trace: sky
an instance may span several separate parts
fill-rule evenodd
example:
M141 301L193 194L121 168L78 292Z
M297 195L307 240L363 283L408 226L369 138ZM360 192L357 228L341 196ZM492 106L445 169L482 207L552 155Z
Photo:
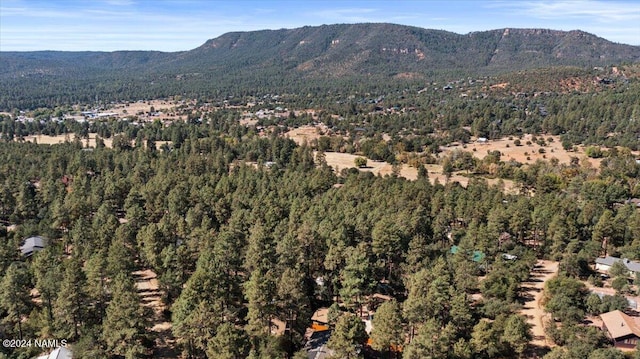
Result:
M544 28L569 31L579 29L618 43L640 45L640 0L385 0L353 1L319 0L150 0L0 0L0 51L30 51L45 50L90 51L140 50L183 51L198 47L207 40L232 31L248 31L343 23L382 22L416 26L429 29L445 30L461 34L478 31L506 28Z

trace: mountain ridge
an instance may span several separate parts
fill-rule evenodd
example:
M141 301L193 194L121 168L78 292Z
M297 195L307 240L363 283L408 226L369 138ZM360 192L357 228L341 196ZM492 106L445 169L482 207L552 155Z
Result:
M450 79L462 76L483 76L556 66L575 66L584 68L640 62L640 46L617 44L581 30L563 31L558 30L509 28L472 32L462 35L447 31L384 23L307 26L298 28L227 33L206 41L194 50L175 52L143 51L87 52L0 52L0 92L8 92L16 88L42 98L54 96L61 87L71 94L87 90L93 95L116 94L134 98L145 92L146 84L162 85L153 91L154 96L177 94L240 91L258 86L262 89L302 83L325 83L329 81L354 81L373 84L391 79L410 80Z
M146 51L82 52L50 51L22 52L1 52L4 71L0 72L4 75L22 69L77 65L75 60L82 60L88 66L107 70L133 68L172 70L207 68L225 66L230 68L254 65L284 66L288 70L294 64L296 70L308 74L331 72L339 63L353 73L363 73L363 67L369 67L378 72L384 63L401 67L402 72L423 70L428 67L439 69L461 69L496 71L525 69L534 67L562 65L603 65L621 62L640 62L640 47L614 43L581 30L562 31L558 30L507 28L472 32L462 35L442 30L423 29L418 27L380 23L311 26L289 29L230 32L206 41L193 50L174 52Z

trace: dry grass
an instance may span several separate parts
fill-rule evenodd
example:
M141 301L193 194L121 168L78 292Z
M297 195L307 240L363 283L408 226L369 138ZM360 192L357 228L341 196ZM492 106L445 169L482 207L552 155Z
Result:
M67 142L73 142L75 138L75 134L65 134L63 135L54 136L44 135L38 135L26 136L24 137L25 141L30 142L35 142L39 144L46 144L48 145L59 144ZM96 147L96 133L91 133L88 140L83 138L82 142L84 146L92 147ZM111 138L107 139L103 139L106 147L111 148L112 146L112 139Z
M112 112L116 113L121 117L133 116L141 112L146 114L150 112L153 106L155 111L168 110L169 111L177 106L173 101L153 100L154 101L139 102L135 102L127 104L121 103L115 105L105 112ZM171 117L164 114L162 114L156 118L162 119L169 118Z
M76 139L74 134L65 134L63 135L54 136L44 135L38 135L26 136L24 137L25 141L30 142L35 142L39 144L45 144L49 145L60 144L67 142L72 142ZM82 143L84 147L96 147L96 133L90 133L88 139L82 139ZM107 139L103 138L102 140L107 148L112 148L113 142L112 138ZM156 147L158 150L162 145L166 144L171 145L173 141L155 141ZM132 145L134 144L132 140ZM146 146L146 142L144 145Z
M325 157L328 164L338 172L346 168L350 168L355 167L355 159L363 156L358 156L353 154L332 152L325 152ZM369 160L366 168L360 168L359 170L366 172L371 172L374 174L383 176L392 174L393 166L386 162ZM400 176L414 181L417 177L417 169L404 165L400 171Z
M293 129L287 132L284 136L293 140L296 144L301 145L306 142L307 143L311 143L312 140L317 140L321 136L319 132L323 130L320 126L301 126L301 127Z
M442 148L444 153L455 150L462 150L472 152L476 158L482 159L487 155L489 151L500 151L502 154L501 160L505 161L514 160L524 164L531 164L538 160L549 160L555 157L560 163L569 164L572 157L577 157L581 161L588 160L595 168L599 168L601 159L587 158L584 152L584 146L577 146L577 152L572 152L566 151L562 146L559 136L536 136L539 138L544 138L546 143L544 147L538 145L531 140L533 135L525 135L521 140L521 146L517 146L513 143L517 138L510 140L506 138L491 140L485 143L481 143L475 142L467 144L466 147L462 145L458 145ZM546 152L544 154L538 153L541 148ZM551 142L547 141L550 137L554 140ZM527 141L531 141L531 145L526 145Z
M439 183L444 184L448 181L457 182L466 187L469 181L469 177L464 176L460 173L454 173L448 180L442 171L442 166L435 164L426 165L430 182L434 184L437 179ZM344 153L326 152L325 157L327 164L334 168L339 173L342 169L355 167L355 158L363 156ZM386 162L369 160L367 168L359 168L360 171L366 172L370 172L374 174L383 176L392 174L393 166ZM417 179L417 169L406 164L402 164L399 175L409 180L413 180ZM512 180L502 180L506 192L513 193L517 190ZM490 185L499 185L500 179L486 179Z

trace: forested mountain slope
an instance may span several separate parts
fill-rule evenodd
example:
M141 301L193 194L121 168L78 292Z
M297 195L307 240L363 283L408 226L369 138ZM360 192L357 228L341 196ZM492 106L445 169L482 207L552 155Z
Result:
M379 81L392 79L420 81L466 75L485 75L552 66L569 66L590 67L640 61L640 47L613 43L582 31L567 32L537 29L502 29L461 35L444 31L389 24L344 24L290 29L227 33L192 50L172 53L136 51L100 52L0 52L0 106L5 108L17 105L43 104L55 97L60 101L81 101L98 96L113 99L149 98L180 94L197 95L221 92L237 93L262 87L292 91L300 90L303 86L299 80L304 79L306 85L339 88L349 82L369 83L379 87ZM29 100L21 101L27 92Z

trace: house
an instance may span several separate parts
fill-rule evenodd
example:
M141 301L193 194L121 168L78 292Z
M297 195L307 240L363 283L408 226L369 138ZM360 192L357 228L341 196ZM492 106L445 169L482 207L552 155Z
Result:
M334 354L332 350L326 347L326 344L331 336L332 331L328 325L328 308L324 307L315 311L311 319L312 323L311 327L307 329L305 336L307 340L305 347L307 351L309 359L322 359L329 358Z
M640 339L640 318L628 316L628 315L618 310L599 315L603 322L602 329L613 342L616 348L625 349L634 349Z
M630 204L636 207L640 207L640 198L632 198L624 202L627 204ZM638 161L637 159L636 161Z
M629 272L629 276L634 276L640 272L640 262L630 260L626 258L621 259L616 257L608 256L603 258L602 257L596 258L595 263L595 270L603 272L608 272L613 264L620 261L625 265Z
M322 307L315 311L312 316L311 319L312 322L311 329L315 331L323 331L329 329L328 324L328 308Z
M47 355L38 356L36 359L72 359L73 356L71 351L65 347L58 347L49 354Z
M310 336L305 346L305 348L307 351L309 359L322 359L331 358L334 354L333 350L329 349L326 345L331 336L332 330L325 330L323 331L314 331Z
M26 257L29 257L34 254L34 253L43 249L48 245L46 239L40 236L34 236L26 239L24 243L20 248L22 255Z
M518 256L506 253L503 253L502 256L502 258L506 260L513 261L518 259Z
M483 252L476 250L474 250L473 253L472 260L477 263L482 261L485 257L485 255ZM459 249L459 247L455 245L451 247L450 252L451 254L455 254L458 253Z

